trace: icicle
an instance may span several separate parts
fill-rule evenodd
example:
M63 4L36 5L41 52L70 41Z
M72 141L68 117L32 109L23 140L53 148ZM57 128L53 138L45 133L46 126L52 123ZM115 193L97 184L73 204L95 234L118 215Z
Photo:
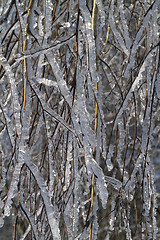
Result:
M112 31L121 47L126 55L129 56L129 52L124 43L123 39L120 34L116 27L115 21L114 10L114 1L112 1L111 4L109 14L109 20L110 26L112 30Z
M0 228L2 228L4 224L4 220L3 217L0 217Z
M121 173L122 175L123 169L123 160L122 160L123 158L122 153L123 155L125 144L125 139L126 135L125 134L124 123L122 119L120 120L119 120L118 124L119 136L119 140L117 146L118 144L117 149L117 162L118 162Z
M79 213L80 211L78 206L79 206L80 197L79 196L81 193L79 188L80 180L81 182L80 175L78 169L78 154L77 150L78 152L77 146L76 139L74 139L74 169L75 173L74 173L76 177L75 180L74 197L73 215L74 216L73 219L73 230L74 236L76 236L78 232Z
M102 128L102 140L103 138L102 142L103 140L102 145L102 155L105 160L106 156L106 126L103 125ZM108 165L107 164L107 166L108 166Z
M49 164L49 180L50 178L49 185L49 194L50 198L53 197L53 186L55 178L59 176L56 175L58 175L54 168L53 153L52 155L53 149L53 144L51 139L52 133L50 129L50 124L49 124L50 122L46 120L46 126L47 134L48 148ZM38 134L38 131L37 132Z
M0 171L1 169L1 174L0 187L0 191L2 191L6 183L6 174L5 161L5 157L6 155L2 146L1 144L0 147L0 156L2 163L1 161ZM0 210L3 206L3 203L0 199ZM3 140L2 132L3 134L3 130L0 134L0 138L1 136Z
M75 130L81 141L82 141L82 133L80 123L80 118L79 114L78 101L76 100L75 99L74 104L72 108L72 112L71 114L72 120L74 127Z
M152 42L153 42L153 45L156 41L157 43L159 39L158 40L159 36L158 37L159 27L157 23L158 21L157 22L158 16L158 1L155 1L152 8L152 19L151 26L153 26L151 29L152 34L146 37L150 37ZM148 45L147 49L148 49L151 47Z
M18 160L19 160L14 169L14 170L11 183L9 190L8 189L7 199L5 203L4 212L4 216L8 216L10 215L10 211L12 203L12 199L14 198L17 193L17 187L18 185L20 172L24 162L23 162L25 150L24 151L24 147L22 148L21 146L21 149L19 151L19 156Z
M112 144L109 145L109 150L107 155L106 164L109 172L110 171L113 169L113 165L111 161L112 156L113 158L114 150L114 145Z
M64 214L64 218L67 229L68 237L68 239L73 239L74 235L73 233L72 222L73 208L72 203L73 205L73 201L72 197L71 197L68 202L65 208Z
M102 128L99 114L98 116L98 120L97 135L96 136L97 140L96 155L96 161L99 165L100 161L100 154L102 150L102 146L101 148L102 142L101 144L102 140L101 139L102 135L101 128Z
M125 10L124 9L124 5L122 0L119 2L119 8L121 20L123 29L123 34L122 34L125 40L125 44L127 49L129 50L127 51L130 51L131 45L131 40L129 36L129 34L127 22L124 15Z
M65 99L71 108L72 102L72 100L70 92L67 86L66 82L63 77L63 75L60 69L58 62L52 52L49 52L51 53L47 55L48 60L53 70L53 72L56 78L58 86L60 90L62 95L65 96Z
M8 94L8 96L6 102L3 104L1 100L0 101L1 108L3 109L3 113L6 123L8 133L9 137L9 138L11 142L12 147L13 147L15 143L14 136L15 132L14 131L14 126L9 116L8 117L8 113L7 104L10 99L11 95L12 94ZM1 135L3 132L2 130Z
M100 17L101 22L100 25L101 27L105 26L106 22L105 24L106 14L104 9L106 8L104 8L102 0L96 0L97 8L98 6L98 11L100 15L101 19Z
M52 1L48 0L46 0L46 5L45 20L45 37L46 39L52 35L52 31L51 33L52 29L51 30L52 22L52 15L53 5Z
M95 41L93 36L92 27L92 22L90 13L88 9L82 0L81 2L80 0L80 6L79 6L84 18L84 21L86 30L87 42L89 46L89 68L91 75L94 87L97 81L98 83L99 81L99 76L97 75L96 62L96 58Z
M110 217L109 224L110 222L109 230L112 231L114 230L115 216L115 211L116 203L115 199L116 201L116 197L114 194L111 201L111 208L110 213L111 211Z
M72 147L72 137L70 134L68 138L67 154L67 160L65 168L65 188L67 189L69 186L71 178L71 165L73 160L72 151L73 150Z
M11 68L6 59L7 58L4 58L0 53L0 63L3 67L6 73L6 74L11 86L11 92L13 101L12 105L13 103L13 109L15 121L16 131L19 137L20 137L21 131L20 113L20 106L18 98L18 93L16 85L16 81L15 81L13 72L12 72Z
M91 223L90 224L92 223L92 237L93 239L97 239L98 231L99 227L97 214L98 212L99 207L98 206L97 194L95 194L95 196L93 200L94 203L93 208L93 214L91 220L90 218Z
M87 100L85 96L84 85L84 80L83 67L80 73L80 69L77 70L77 76L79 80L79 86L77 90L77 94L78 100L77 102L79 111L79 116L81 127L84 136L85 135L92 148L94 148L96 145L95 133L94 132L91 128L89 124L89 121L87 115L89 116L90 115L87 110L86 107L86 102Z
M127 240L132 240L131 233L131 231L129 221L126 214L126 210L124 208L122 211L123 220L126 232L126 236Z

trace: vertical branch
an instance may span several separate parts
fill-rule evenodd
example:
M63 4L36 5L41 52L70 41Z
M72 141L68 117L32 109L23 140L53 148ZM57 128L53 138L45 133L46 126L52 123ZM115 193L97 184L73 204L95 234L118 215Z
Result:
M108 41L110 28L110 25L108 24L107 32L106 37L106 44Z
M146 97L146 107L147 109L148 97L148 93L147 80L147 67L145 67L145 83ZM145 55L147 55L147 33L146 26L144 30L145 38Z
M143 219L144 203L144 180L145 176L146 162L146 158L145 156L144 163L143 175L142 184L141 201L141 207L140 224L141 225L140 232L140 239L143 239ZM145 68L145 76L144 80L145 86L146 95L146 99L144 115L144 120L146 115L147 109L148 99L148 95L147 78L147 65ZM145 40L145 57L147 54L147 30L145 26L144 30ZM142 4L141 3L142 10L144 15L145 15L145 10Z
M93 211L93 204L94 188L94 172L92 175L92 181L91 196L91 202L90 213L90 217L92 217ZM92 19L92 26L93 36L95 36L94 25L95 27L95 14L96 4L96 0L94 0L93 4ZM98 105L96 100L95 102L95 127L94 125L95 136L97 133L98 117ZM89 240L93 239L92 238L92 222L90 226L90 231ZM98 90L98 83L96 83L96 90ZM95 146L93 149L93 156L95 153Z
M92 27L93 35L95 38L95 18L96 4L96 0L94 0L93 4L92 19ZM94 172L92 175L92 180L91 197L91 204L90 213L90 217L92 217L93 211L93 204L94 188ZM95 121L94 130L96 136L97 134L98 118L98 104L96 100L95 101ZM106 43L108 40L110 28L110 25L108 24L107 32L106 37ZM92 238L92 224L91 222L90 229L90 233L89 240L93 239ZM98 81L95 86L95 87L98 92ZM93 151L93 155L95 155L95 150L96 150L94 146ZM97 60L97 54L95 51L96 57ZM97 67L97 64L96 65Z
M25 75L24 78L25 76L24 83L24 90L23 105L23 117L24 115L25 109L26 95L26 91L27 75L27 65L25 57L24 59L24 71ZM27 42L28 29L29 21L30 8L32 3L32 0L30 0L29 5L27 11L27 19L26 28L24 41L23 48L23 52L25 51Z
M52 25L54 23L55 15L56 10L58 2L58 0L56 0L55 3L53 12L52 17Z
M69 0L67 4L67 13L66 20L68 23L69 17L69 8L70 0ZM65 57L65 64L66 66L66 62L67 48L67 44L65 44L65 51L64 49ZM67 66L66 68L66 72L65 70L66 76L66 81L68 84L67 73ZM65 36L67 36L67 26L65 29ZM78 35L78 31L76 31L77 36ZM77 30L77 29L76 28L76 30Z

